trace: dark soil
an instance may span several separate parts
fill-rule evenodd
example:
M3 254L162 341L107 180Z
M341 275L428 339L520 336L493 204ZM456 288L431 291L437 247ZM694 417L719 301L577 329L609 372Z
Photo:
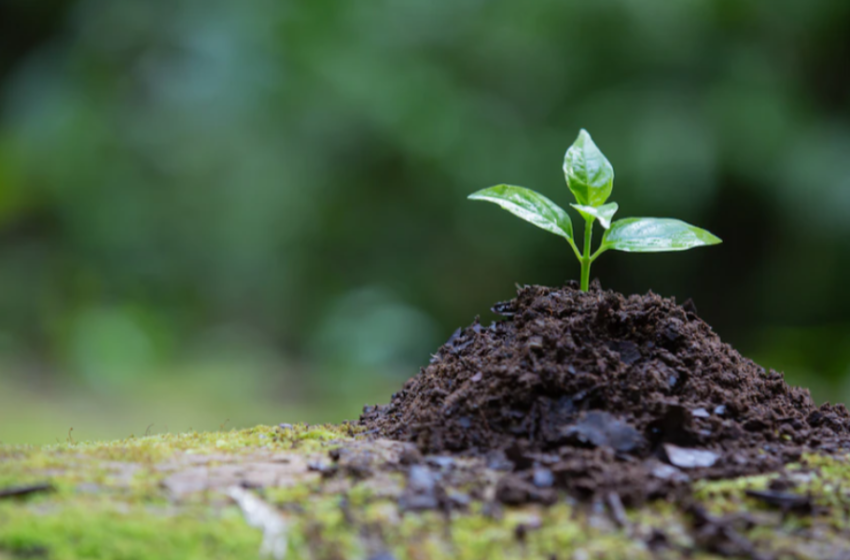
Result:
M580 499L615 497L628 504L678 493L700 478L718 479L777 470L807 450L835 451L850 445L850 415L844 406L816 405L807 390L788 386L780 373L765 370L722 342L689 301L683 306L652 293L628 297L594 286L584 294L573 285L561 289L533 286L520 289L516 299L496 305L493 310L506 318L485 327L477 322L457 332L435 354L429 366L405 384L387 405L366 408L361 420L374 434L416 444L423 454L484 455L494 467L510 471L499 484L497 498L506 503L554 500L555 489L564 489Z

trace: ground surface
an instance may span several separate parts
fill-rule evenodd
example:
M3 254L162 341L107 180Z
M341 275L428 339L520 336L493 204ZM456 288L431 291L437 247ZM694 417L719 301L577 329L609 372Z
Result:
M850 414L844 406L816 405L806 390L789 386L778 372L766 371L722 342L691 306L652 295L626 297L594 287L590 292L530 286L494 309L505 318L485 328L477 322L457 332L387 405L367 407L358 425L325 426L287 425L229 432L152 436L102 444L69 443L43 448L0 446L0 558L42 558L47 560L256 558L397 560L442 559L559 559L564 560L665 558L850 559Z
M725 481L696 483L692 495L678 501L655 501L627 509L613 496L581 504L557 490L549 504L506 505L497 495L504 472L480 459L422 455L412 444L370 439L348 425L311 427L298 425L213 433L150 436L107 443L71 443L43 448L0 446L0 559L250 559L265 554L275 558L391 560L443 558L470 559L714 558L731 555L746 558L850 558L850 461L844 456L805 455L779 473Z

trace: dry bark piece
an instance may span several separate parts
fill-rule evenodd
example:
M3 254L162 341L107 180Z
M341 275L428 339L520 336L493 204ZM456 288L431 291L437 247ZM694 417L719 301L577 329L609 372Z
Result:
M665 453L670 463L676 467L689 469L696 468L705 468L712 467L718 459L719 455L713 451L683 448L670 444L664 444Z
M641 446L644 442L642 435L637 430L608 413L597 411L591 411L586 414L574 425L565 427L561 432L567 440L571 440L580 445L588 445L596 447L609 447L619 452L630 452Z
M791 511L796 513L809 515L814 512L815 506L811 496L801 495L782 491L768 490L746 490L745 493L749 496L759 500L766 504L780 509L786 512Z

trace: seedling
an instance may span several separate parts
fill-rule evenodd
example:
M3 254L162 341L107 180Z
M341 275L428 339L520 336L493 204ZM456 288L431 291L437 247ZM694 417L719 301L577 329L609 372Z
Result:
M595 144L587 131L582 128L577 139L565 154L563 166L567 185L578 203L571 204L585 220L584 239L584 251L580 251L574 239L572 220L565 210L541 194L526 188L502 184L478 191L470 195L469 199L493 202L517 216L545 230L565 238L581 264L581 290L588 291L591 264L608 249L629 252L655 252L680 251L702 246L718 244L722 241L709 232L679 220L667 218L627 218L611 222L618 209L618 203L606 203L612 191L614 175L613 166ZM596 219L605 230L600 246L591 254L593 226Z

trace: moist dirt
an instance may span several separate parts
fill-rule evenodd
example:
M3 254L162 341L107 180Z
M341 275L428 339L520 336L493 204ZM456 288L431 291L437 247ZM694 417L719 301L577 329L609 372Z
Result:
M560 289L537 286L522 287L515 299L492 307L503 319L486 326L478 322L459 330L434 354L430 364L405 383L388 404L365 408L360 421L372 435L414 444L421 453L477 457L491 469L504 472L495 496L503 503L554 502L560 489L582 500L603 498L633 505L647 500L687 495L692 482L701 479L720 479L779 470L783 465L798 460L804 451L834 452L850 447L850 415L844 405L816 405L807 390L787 385L781 373L764 369L721 341L689 301L682 305L652 293L628 297L601 289L598 283L582 293L574 283Z

